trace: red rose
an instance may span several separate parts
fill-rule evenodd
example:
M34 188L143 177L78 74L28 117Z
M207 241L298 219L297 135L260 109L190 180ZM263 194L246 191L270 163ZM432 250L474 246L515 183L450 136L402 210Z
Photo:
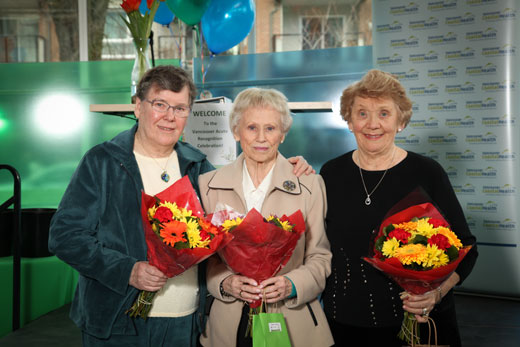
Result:
M433 225L434 228L436 228L440 226L447 227L448 227L448 225L445 221L438 219L434 218L430 218L428 221L429 224Z
M441 234L437 234L432 236L428 239L428 244L432 245L436 245L438 248L443 250L447 249L451 247L451 245L447 237Z
M159 222L163 223L168 222L172 220L173 215L172 211L169 208L162 206L158 208L157 208L154 218L158 219L160 221Z
M388 236L389 239L394 238L395 238L403 244L407 244L408 242L408 240L411 235L410 233L402 229L398 228L391 231Z

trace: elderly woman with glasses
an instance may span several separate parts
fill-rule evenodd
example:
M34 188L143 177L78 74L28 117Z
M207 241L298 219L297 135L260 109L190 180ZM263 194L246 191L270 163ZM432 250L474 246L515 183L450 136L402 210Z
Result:
M244 214L254 208L266 217L272 214L280 216L300 210L305 218L306 230L301 236L291 257L285 267L278 273L261 283L231 271L219 257L214 256L208 264L208 289L215 298L201 342L205 346L251 346L251 339L246 337L249 308L245 303L260 299L263 294L269 312L282 312L285 318L290 339L293 346L331 346L333 341L325 316L317 297L324 288L326 278L330 273L331 252L329 243L325 234L324 219L326 209L325 192L322 178L318 175L296 177L292 172L291 166L278 149L289 131L292 121L285 96L274 89L249 88L239 93L234 102L230 120L231 131L242 148L242 152L235 162L212 172L200 176L199 183L203 205L207 213L214 212L217 203L223 203Z
M205 271L196 266L169 280L163 273L146 261L147 251L140 211L141 191L154 195L164 190L186 174L198 193L198 176L214 169L203 153L186 143L179 141L196 95L196 89L188 73L179 67L159 66L148 71L139 82L136 97L135 113L138 123L130 129L122 132L111 140L96 146L87 152L75 172L52 221L49 242L50 250L78 271L80 275L70 316L82 331L83 345L158 346L166 345L195 346L206 298ZM132 304L141 290L160 291L155 297L148 320L132 319L124 313ZM309 168L304 161L299 160L298 172Z

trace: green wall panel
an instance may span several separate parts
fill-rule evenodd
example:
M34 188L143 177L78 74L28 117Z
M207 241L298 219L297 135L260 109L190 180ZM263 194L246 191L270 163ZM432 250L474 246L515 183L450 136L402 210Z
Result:
M89 112L89 104L122 103L130 103L130 74L134 61L98 61L93 62L39 63L17 64L0 64L0 158L0 163L11 165L19 171L22 183L22 208L53 208L57 206L73 172L83 154L94 145L109 139L119 132L133 125L133 120ZM12 178L6 170L0 172L0 202L4 201L12 195ZM178 60L161 60L156 63L178 65Z

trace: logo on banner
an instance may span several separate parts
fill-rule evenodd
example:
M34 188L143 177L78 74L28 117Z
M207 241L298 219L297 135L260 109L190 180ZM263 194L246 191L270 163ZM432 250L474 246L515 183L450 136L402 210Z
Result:
M466 168L466 175L467 177L476 178L496 178L497 174L497 170L493 167L489 166L484 169L474 168Z
M512 116L507 115L509 114L505 114L501 117L495 116L482 117L482 125L489 127L508 126L516 125L515 124L516 117Z
M478 6L492 4L497 3L497 0L466 0L466 3L471 6Z
M451 99L446 102L438 102L428 103L427 108L430 111L435 112L456 111L457 111L457 102Z
M438 128L439 124L439 120L434 117L430 117L427 119L416 119L410 120L409 125L410 128L417 129L419 129Z
M395 142L396 144L405 145L419 145L420 143L420 137L414 134L411 134L407 136L396 136L395 138Z
M482 188L482 193L488 195L497 195L504 196L515 195L516 193L516 187L509 184L506 184L502 186L496 185L484 185Z
M473 101L467 101L466 104L466 108L468 109L475 110L479 110L496 109L497 105L497 103L495 99L490 97L483 100Z
M410 95L419 96L426 96L437 95L438 93L438 86L432 83L425 87L412 87L408 90Z
M471 135L466 135L466 139L465 141L469 144L496 144L497 142L497 136L490 132L485 133L487 134Z
M430 51L426 53L412 54L409 55L409 61L415 63L428 63L437 62L438 60L438 53L432 50L430 50Z
M483 151L482 154L482 159L489 161L514 161L516 158L516 154L508 149L506 149L501 152L497 151Z
M395 21L389 24L385 24L377 25L376 30L378 32L383 33L396 32L400 32L402 29L402 23L399 22L399 21Z
M424 20L410 21L408 27L410 29L418 30L433 29L438 28L438 24L439 20L434 17L430 17L426 20Z
M460 16L446 17L445 22L445 24L452 26L454 26L472 24L475 22L475 15L470 12L466 12L463 16Z
M494 28L487 28L486 30L482 31L483 30L467 32L465 36L466 40L471 41L477 41L495 39L497 38L497 30Z
M474 66L466 67L466 74L469 75L485 75L496 74L497 72L497 67L495 64L491 63L487 63L486 65L482 66Z
M413 35L405 39L395 39L390 41L390 47L395 48L406 48L417 47L419 42L418 38Z
M468 226L472 231L475 230L477 224L475 218L472 218L474 217L470 215L466 215L466 221L468 225Z
M457 137L456 135L452 133L448 133L447 135L434 135L428 136L428 143L432 144L433 145L437 145L456 144L457 142Z
M445 154L446 160L455 161L474 161L475 159L475 153L470 150L467 150L463 152L446 152Z
M416 71L418 70L412 68L406 72L391 72L395 77L401 81L410 80L415 80L419 79L419 71Z
M377 58L377 64L382 65L390 65L401 64L402 62L402 56L396 53L395 52L392 56L388 56L380 57Z
M475 84L471 82L466 82L463 84L446 85L445 90L446 93L453 94L470 93L474 93L475 91Z
M421 154L432 159L438 161L440 157L438 152L434 150L431 150L426 153L423 153Z
M514 90L515 88L515 82L513 81L505 81L501 82L484 82L483 81L481 90L488 92L509 92Z
M429 1L427 5L428 10L432 11L436 11L453 9L457 8L457 0L443 0L441 1Z
M428 36L427 41L429 44L434 45L439 45L456 43L457 41L457 34L456 34L452 32L448 32L447 34L443 35L436 35Z
M508 8L503 9L505 10L500 11L484 12L482 16L482 20L490 22L493 22L507 20L515 19L516 17L516 12L514 9Z
M516 230L516 222L510 218L506 218L502 221L498 220L488 219L483 219L482 225L485 229L498 230L509 231Z
M419 8L418 5L413 2L411 2L407 5L406 5L390 7L389 13L392 15L404 15L413 14L417 13Z
M467 59L474 58L475 54L475 50L473 48L467 47L466 48L462 50L448 51L445 53L445 58L448 60L454 60Z
M468 211L477 212L487 212L496 213L497 211L497 203L494 201L492 201L491 200L484 203L480 202L468 202L466 206L466 207Z
M419 110L419 104L413 101L412 102L412 111L414 112L418 112Z
M452 166L450 166L445 169L446 173L449 178L453 179L458 177L458 169Z
M463 128L474 127L475 121L471 116L468 115L463 118L449 118L445 120L445 126L449 128Z
M492 47L488 47L482 48L482 56L488 56L492 57L501 56L510 56L515 55L516 51L516 46L515 46L511 44L504 44L504 45L500 47L496 46Z
M427 74L429 78L450 78L457 77L457 68L454 67L450 65L446 68L444 68L428 69Z
M474 195L476 192L476 187L471 184L468 183L464 185L454 185L452 186L456 194L465 195Z

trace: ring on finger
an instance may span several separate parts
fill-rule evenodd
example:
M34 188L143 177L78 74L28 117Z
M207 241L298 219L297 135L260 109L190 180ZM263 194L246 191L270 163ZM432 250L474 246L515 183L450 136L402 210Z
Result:
M241 298L242 296L242 294L243 290L240 290L239 295Z
M426 307L422 309L422 316L424 317L428 317L429 315L429 313Z

